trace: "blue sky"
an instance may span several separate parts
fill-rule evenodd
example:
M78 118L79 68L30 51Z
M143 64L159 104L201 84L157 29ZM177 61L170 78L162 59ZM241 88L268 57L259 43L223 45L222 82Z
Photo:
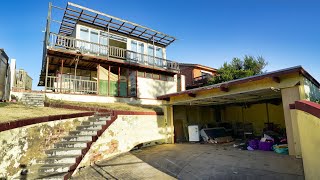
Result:
M168 0L156 1L145 0L141 1L123 0L73 0L72 2L122 18L154 29L176 37L178 40L167 48L167 58L178 62L197 63L217 68L234 57L242 57L245 55L262 56L270 63L265 70L270 71L293 66L301 65L318 80L320 80L320 2L315 1L275 0L231 0L217 1L213 0L203 1ZM9 57L17 59L17 67L26 69L33 79L33 88L37 89L38 79L41 67L43 32L45 25L49 0L29 0L23 1L12 0L1 2L0 21L0 47L5 49ZM55 6L66 7L67 0L52 0Z

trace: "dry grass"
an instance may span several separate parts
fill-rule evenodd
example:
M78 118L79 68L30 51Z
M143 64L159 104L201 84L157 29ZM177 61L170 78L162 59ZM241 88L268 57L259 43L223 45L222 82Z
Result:
M82 102L65 101L59 100L45 100L50 103L61 104L71 105L83 107L88 107L103 108L113 110L123 110L128 111L147 112L162 112L162 108L161 106L153 105L139 105L135 104L119 103L120 102L112 103L100 103Z
M70 114L74 113L81 112L81 111L65 109L58 108L42 107L31 107L20 104L14 103L0 103L0 123L5 122L13 121L21 119L39 117L47 116L51 115Z

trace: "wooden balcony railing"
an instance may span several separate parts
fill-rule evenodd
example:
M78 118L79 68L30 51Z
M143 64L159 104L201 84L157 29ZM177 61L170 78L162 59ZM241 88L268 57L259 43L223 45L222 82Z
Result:
M53 92L71 93L80 94L97 94L97 81L84 80L80 79L71 78L51 76L48 76L48 81L47 85L46 90L50 90ZM81 78L80 76L77 78Z
M71 37L61 35L54 33L50 33L49 47L54 48L68 50L74 50L80 52L84 54L86 53L93 54L99 56L103 56L115 58L134 63L145 65L152 67L162 68L169 70L179 71L179 63L161 58L139 53L125 49L113 46L104 45L83 40L78 39Z

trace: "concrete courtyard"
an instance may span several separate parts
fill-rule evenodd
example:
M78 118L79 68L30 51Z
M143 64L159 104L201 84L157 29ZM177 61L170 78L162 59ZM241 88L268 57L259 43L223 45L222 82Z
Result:
M268 180L273 179L286 180L304 179L302 160L291 156L277 154L273 152L257 151L245 151L232 147L232 144L225 145L207 144L165 144L141 149L120 155L111 159L100 162L90 167L84 168L73 177L73 179L220 179L264 179Z

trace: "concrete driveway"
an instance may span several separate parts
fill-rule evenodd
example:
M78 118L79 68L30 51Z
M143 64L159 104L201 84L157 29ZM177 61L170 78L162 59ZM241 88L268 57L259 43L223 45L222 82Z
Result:
M234 148L230 145L200 144L167 144L144 148L141 150L133 151L111 159L103 161L94 166L83 169L73 178L78 179L167 179L232 179L264 179L268 180L273 179L286 180L304 179L303 172L302 160L286 155L277 154L273 152L257 151L245 151Z

